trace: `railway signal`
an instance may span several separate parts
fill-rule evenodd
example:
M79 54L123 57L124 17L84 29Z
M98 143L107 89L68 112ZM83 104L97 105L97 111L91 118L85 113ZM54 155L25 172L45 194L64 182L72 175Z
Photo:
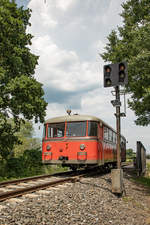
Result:
M121 62L119 63L104 65L104 87L110 87L115 86L124 85L128 83L127 64L127 63L125 62Z
M110 65L106 65L105 67L104 65L104 87L111 87L112 85L111 76L111 72L112 70Z
M115 108L116 106L116 114L115 112L116 120L117 140L117 169L112 170L112 192L115 193L122 194L123 190L123 172L121 168L121 160L120 149L121 137L120 139L121 123L120 118L127 115L124 114L126 113L120 113L120 108L121 104L120 97L120 85L124 85L128 83L127 64L126 62L117 62L119 63L104 65L104 87L115 87L115 93L116 99L111 101L112 104Z
M122 85L123 84L127 84L128 82L127 66L127 63L125 62L121 62L123 63L119 63L119 72L118 76L119 74L118 85L121 84Z

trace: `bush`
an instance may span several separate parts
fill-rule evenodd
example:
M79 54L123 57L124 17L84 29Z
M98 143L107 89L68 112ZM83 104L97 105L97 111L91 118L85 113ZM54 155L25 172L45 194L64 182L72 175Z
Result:
M0 175L1 179L5 177L10 178L14 178L30 176L38 175L43 173L42 160L41 162L42 155L41 151L38 150L40 149L33 149L31 150L26 150L23 154L23 155L17 158L18 157L13 157L9 159L6 161L1 162L0 173Z
M34 176L42 174L48 174L53 173L57 171L58 172L67 170L69 168L62 168L62 166L58 166L44 165L42 163L42 152L38 149L32 149L30 150L26 150L23 154L22 156L17 157L13 157L9 159L6 161L0 161L0 181L12 178L12 179L17 178L25 177Z
M26 150L23 155L24 163L24 167L27 168L26 175L27 176L37 175L42 173L43 172L42 161L42 152L37 149L34 149L30 150Z
M20 158L11 158L7 160L6 167L6 171L8 179L10 177L20 177L23 173L24 175L24 164L23 157L18 157Z
M150 154L147 154L146 157L148 159L150 159Z

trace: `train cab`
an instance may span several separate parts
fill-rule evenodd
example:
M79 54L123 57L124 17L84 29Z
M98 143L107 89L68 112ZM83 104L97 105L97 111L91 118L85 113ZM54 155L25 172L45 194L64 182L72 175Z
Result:
M89 166L98 165L102 165L110 163L115 163L117 155L116 152L116 132L110 127L100 119L96 117L87 115L80 115L67 115L65 116L52 118L47 120L44 125L44 129L42 143L42 162L45 164L61 164L64 166L68 166L72 168L84 167ZM122 150L122 156L124 156L124 150Z
M42 156L43 163L58 164L64 164L68 165L69 164L73 165L84 164L97 164L98 160L98 154L97 150L98 146L98 137L102 132L98 129L100 120L98 118L89 116L69 115L70 116L59 117L47 120L44 125L44 131L42 147L43 151Z

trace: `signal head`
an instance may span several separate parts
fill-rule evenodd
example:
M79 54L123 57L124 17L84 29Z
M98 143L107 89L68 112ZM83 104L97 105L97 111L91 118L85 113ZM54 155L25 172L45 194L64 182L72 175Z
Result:
M104 87L111 87L121 85L127 84L128 82L127 64L126 62L125 62L121 62L119 63L111 64L107 65L104 65L104 71L103 69L104 75Z
M124 83L126 74L125 71L126 68L124 63L120 63L119 66L119 82Z
M111 75L112 71L111 65L105 65L104 68L104 87L111 87L112 85Z

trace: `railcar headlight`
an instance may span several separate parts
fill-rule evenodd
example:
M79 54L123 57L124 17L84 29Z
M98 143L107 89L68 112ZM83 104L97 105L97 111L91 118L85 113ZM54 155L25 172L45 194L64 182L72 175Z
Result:
M50 151L51 149L51 145L47 145L46 148L46 150Z
M83 144L80 145L80 150L84 150L85 149L85 145Z

